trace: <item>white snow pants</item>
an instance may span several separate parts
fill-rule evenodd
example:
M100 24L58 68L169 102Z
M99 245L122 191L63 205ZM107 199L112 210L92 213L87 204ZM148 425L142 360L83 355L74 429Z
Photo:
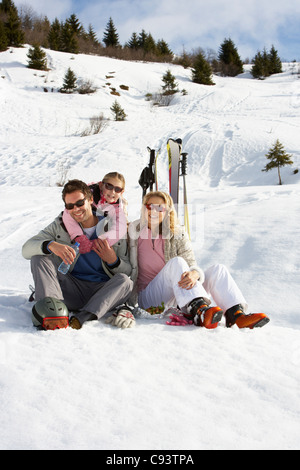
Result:
M189 290L183 289L178 286L182 274L190 269L186 261L181 257L175 257L169 261L157 275L139 295L138 302L141 308L147 309L152 306L160 306L163 301L166 306L178 306L182 308L197 297L212 298L215 304L221 308L225 313L229 308L241 303L246 311L247 305L243 295L230 274L228 270L224 265L218 264L211 267L205 272L205 280L202 286L198 281L193 288Z

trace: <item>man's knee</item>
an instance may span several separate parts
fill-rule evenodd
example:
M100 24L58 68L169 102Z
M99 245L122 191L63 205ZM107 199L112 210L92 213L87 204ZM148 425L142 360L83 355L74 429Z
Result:
M122 273L119 273L114 276L115 279L119 279L118 280L120 284L121 285L127 288L129 289L127 290L132 290L133 288L133 282L126 274Z

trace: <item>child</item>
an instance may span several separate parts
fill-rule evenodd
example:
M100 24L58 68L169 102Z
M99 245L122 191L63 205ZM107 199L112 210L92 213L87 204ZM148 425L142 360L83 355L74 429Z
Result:
M127 231L127 227L126 210L127 202L122 196L125 189L125 181L124 176L116 172L111 172L106 174L101 182L89 185L93 193L93 202L94 206L97 210L97 215L104 217L97 226L97 230L98 238L107 240L110 246L114 245L118 240L126 235ZM94 242L85 235L81 227L70 215L66 208L63 214L63 221L68 232L72 240L75 240L80 243L79 250L81 254L87 253L92 250ZM104 232L104 224L108 219L108 231Z

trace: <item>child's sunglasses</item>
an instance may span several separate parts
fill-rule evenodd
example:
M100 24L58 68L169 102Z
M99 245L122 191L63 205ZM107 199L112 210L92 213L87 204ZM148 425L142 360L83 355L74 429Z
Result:
M109 190L113 190L117 193L119 193L123 191L123 188L119 187L120 186L115 186L109 183L104 183L106 189Z

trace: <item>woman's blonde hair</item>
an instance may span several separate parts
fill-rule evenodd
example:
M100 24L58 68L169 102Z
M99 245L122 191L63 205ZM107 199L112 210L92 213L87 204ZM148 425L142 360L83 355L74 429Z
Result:
M180 226L176 211L174 205L172 197L168 193L161 191L151 191L146 194L143 199L143 206L148 203L151 197L159 197L163 200L166 207L168 216L164 218L163 222L164 228L170 230L174 235L179 226Z

